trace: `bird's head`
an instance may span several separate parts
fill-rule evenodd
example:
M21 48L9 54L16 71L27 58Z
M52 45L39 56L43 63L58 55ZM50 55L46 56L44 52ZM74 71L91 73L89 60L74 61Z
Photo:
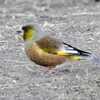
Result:
M42 38L48 34L45 32L44 31L38 24L33 24L35 25L28 24L30 25L26 25L21 27L22 31L17 31L18 35L20 32L21 34L23 30L23 32L22 37L24 41L36 41Z
M35 26L31 25L27 25L22 27L23 33L23 40L25 41L29 40L27 41L35 40L38 33L38 32Z

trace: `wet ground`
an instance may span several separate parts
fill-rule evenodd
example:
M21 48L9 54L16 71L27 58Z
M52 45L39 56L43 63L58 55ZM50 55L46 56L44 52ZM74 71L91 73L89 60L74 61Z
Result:
M24 51L24 45L23 41L18 41L16 33L16 30L19 30L21 26L30 23L34 22L38 22L43 27L46 32L55 33L62 39L66 42L76 47L86 51L92 52L95 54L100 55L100 45L99 47L100 41L100 5L99 0L96 0L99 2L95 2L92 0L0 0L0 100L100 100L100 65L93 63L89 61L71 62L67 62L66 64L59 66L61 71L51 74L45 71L47 70L41 66L35 64L30 61L27 57Z

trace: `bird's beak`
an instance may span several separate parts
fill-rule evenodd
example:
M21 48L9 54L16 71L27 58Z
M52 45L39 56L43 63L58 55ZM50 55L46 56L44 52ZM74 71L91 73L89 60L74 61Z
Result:
M23 32L21 31L16 31L16 34L21 34Z
M23 40L23 32L21 31L16 31L18 41L19 40Z

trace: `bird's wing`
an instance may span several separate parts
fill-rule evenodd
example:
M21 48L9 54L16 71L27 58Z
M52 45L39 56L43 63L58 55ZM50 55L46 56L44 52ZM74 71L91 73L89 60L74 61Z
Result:
M71 55L76 56L74 55L79 56L89 56L91 53L83 51L84 50L77 49L77 48L70 45L64 42L63 41L62 45L59 50L58 53L59 55L61 53L63 55Z
M37 40L37 44L41 47L39 48L43 49L45 52L58 55L63 56L73 56L76 57L74 56L81 57L79 56L85 57L89 56L91 53L83 51L72 46L64 42L60 42L49 37L44 37L44 38L38 41Z
M61 44L60 42L59 44L59 41L52 39L54 38L47 37L46 37L42 38L42 39L37 41L37 43L41 49L42 49L46 52L53 54L57 54L56 53L58 50Z

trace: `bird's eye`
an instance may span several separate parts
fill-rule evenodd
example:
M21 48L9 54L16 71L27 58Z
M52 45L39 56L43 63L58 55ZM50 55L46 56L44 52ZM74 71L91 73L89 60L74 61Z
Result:
M23 25L22 30L25 30L25 26L24 27Z

